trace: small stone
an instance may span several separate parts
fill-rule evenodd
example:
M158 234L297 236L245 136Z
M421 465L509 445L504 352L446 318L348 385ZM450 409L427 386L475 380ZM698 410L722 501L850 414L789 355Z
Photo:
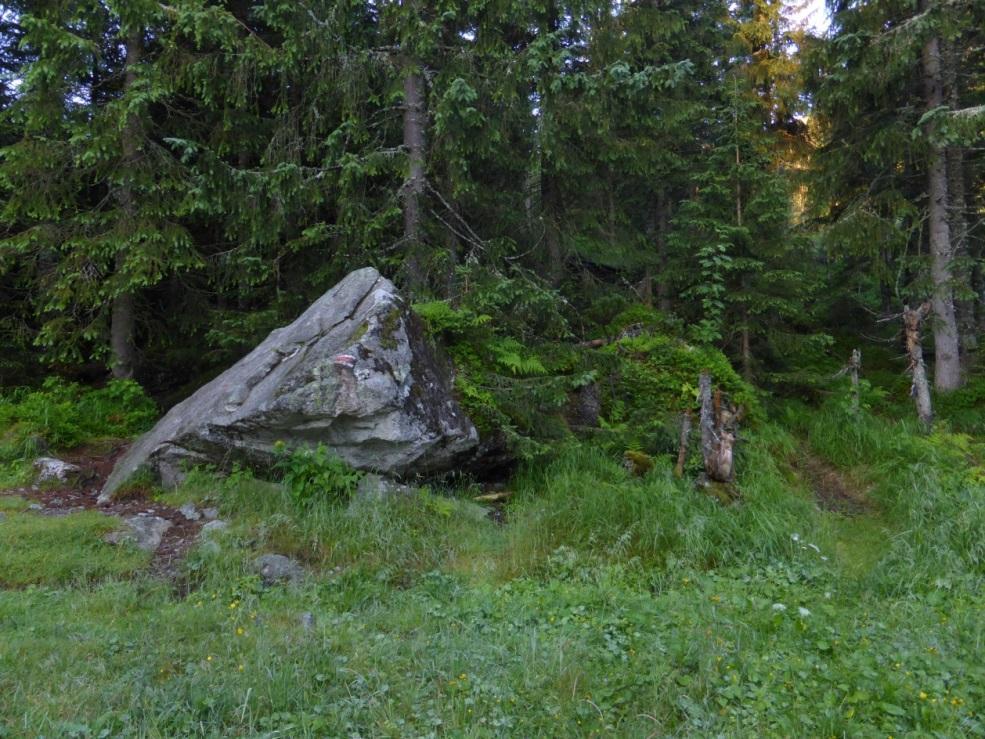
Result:
M209 537L218 532L221 532L227 530L229 525L226 521L220 520L213 520L206 523L202 528L200 534L204 538Z
M78 480L82 470L79 466L51 457L40 457L34 461L33 465L38 474L36 480L37 484L54 482L61 483L70 483Z
M300 615L299 620L301 626L306 630L313 630L315 626L315 619L314 615L310 612L305 612Z
M116 544L128 542L141 549L148 552L154 552L160 545L164 535L172 526L171 522L163 518L155 516L146 516L141 514L123 520L124 528L110 533L104 539L107 543Z
M64 503L63 499L59 497L55 497L57 498L52 498L49 502L50 507L61 507Z
M209 508L205 508L202 513L206 520L213 521L219 518L219 512L217 508L211 507Z
M28 507L29 510L36 511L40 511L44 510L44 506L39 503L31 503Z
M303 576L304 570L296 561L283 555L275 554L267 554L259 557L254 561L254 567L259 573L265 585L271 585L283 581L295 582Z
M179 512L188 520L192 521L196 521L200 520L201 516L194 504L189 502L183 505L179 508Z

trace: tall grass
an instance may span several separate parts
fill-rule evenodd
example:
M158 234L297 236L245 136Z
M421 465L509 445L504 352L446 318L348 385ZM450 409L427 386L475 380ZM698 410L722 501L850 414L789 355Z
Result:
M805 434L812 449L834 465L849 470L869 484L870 494L884 512L885 522L896 532L885 541L885 552L869 585L899 593L950 586L956 578L978 580L985 574L985 446L966 435L951 432L942 423L930 434L922 433L916 423L908 419L888 419L867 412L854 417L831 404L811 413L789 413L787 418Z
M792 493L792 487L776 462L773 449L789 449L793 442L781 429L766 425L741 447L739 465L743 471L736 485L738 497L730 506L687 480L674 479L668 464L662 464L640 479L629 477L618 461L593 448L574 446L565 449L553 462L541 468L529 467L516 482L520 500L511 508L510 542L513 558L535 563L560 546L589 550L613 558L637 557L647 567L665 570L717 567L755 560L764 561L790 553L794 534L816 529L817 513L808 499Z

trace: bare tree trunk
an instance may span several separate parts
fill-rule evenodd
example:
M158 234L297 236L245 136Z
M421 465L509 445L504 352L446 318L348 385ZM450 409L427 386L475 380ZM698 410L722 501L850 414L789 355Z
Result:
M537 90L540 100L540 110L538 122L540 167L541 211L544 230L544 240L547 254L546 277L551 286L559 286L564 276L565 256L563 250L560 226L560 195L558 191L558 180L554 165L547 153L548 138L551 134L553 109L550 91L553 72L549 72L538 81ZM561 13L555 1L551 0L544 5L544 14L539 25L539 34L544 37L556 33L560 26Z
M852 391L851 400L851 411L853 415L858 415L860 408L860 391L859 376L861 368L861 351L857 348L852 351L848 366L848 370L851 382Z
M542 210L545 232L544 236L548 259L547 272L547 278L551 285L557 287L562 281L564 270L564 258L562 250L559 224L558 203L555 178L545 157L542 161L541 180L541 194Z
M935 370L934 375L935 385L938 390L947 391L961 387L961 378L959 345L952 280L953 250L948 219L948 185L945 158L940 146L933 142L935 125L930 123L926 132L930 142L930 154L928 164L929 224L931 260L931 276L934 290L932 299L934 316ZM933 37L923 46L922 59L926 108L931 110L943 105L943 95L939 38Z
M860 409L860 396L859 375L861 367L861 354L860 350L856 348L852 352L849 363L849 371L852 389L851 412L857 415Z
M750 339L749 320L748 309L743 306L742 313L742 321L740 329L740 341L741 361L743 378L750 383L753 377L752 364L752 356Z
M404 232L403 236L406 247L405 268L411 293L419 293L425 285L425 277L421 263L421 250L424 238L423 227L423 200L427 184L425 171L426 153L426 113L425 84L419 61L404 59L404 72L403 142L408 154L408 175L401 189L403 210Z
M699 379L699 395L701 403L699 422L705 471L709 479L718 482L731 482L734 475L733 450L735 440L734 425L737 415L724 406L720 391L712 392L710 375L706 372L702 372Z
M903 316L905 340L909 361L909 370L912 376L911 395L914 399L918 417L925 428L929 428L933 421L933 411L929 384L926 373L921 341L921 324L931 310L931 302L925 302L916 309L912 309L908 306L904 306Z
M691 427L692 423L690 410L685 410L682 416L681 430L678 455L674 471L675 476L679 478L683 476L688 450Z
M671 309L670 300L670 286L667 273L669 258L668 240L669 228L669 202L664 189L657 190L656 211L657 251L658 255L659 273L657 281L657 290L658 308L665 313L669 313Z
M110 317L111 370L114 377L120 379L133 378L136 361L135 332L135 300L132 290L119 293L113 298ZM132 234L136 228L136 208L132 179L139 155L140 121L132 114L128 114L124 124L121 143L123 159L124 179L117 196L126 221L126 232ZM124 84L124 91L132 89L137 77L136 69L142 54L142 31L133 28L127 35L125 43L126 57L126 68ZM118 275L125 266L127 254L119 250L115 258L115 267Z
M639 293L641 301L646 307L653 307L653 275L650 265L644 266L644 273L643 278L639 286Z

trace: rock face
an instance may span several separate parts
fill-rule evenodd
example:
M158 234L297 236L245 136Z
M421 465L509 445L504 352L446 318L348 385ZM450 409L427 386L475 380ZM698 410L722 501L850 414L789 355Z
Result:
M263 469L274 461L274 443L282 440L287 446L324 444L356 468L393 475L446 470L478 444L478 432L451 396L450 366L437 357L392 283L370 267L351 273L306 310L294 323L276 330L242 360L174 408L120 459L101 492L100 502L108 502L117 488L139 468L146 467L160 478L171 479L184 465L211 464L226 467L235 461Z

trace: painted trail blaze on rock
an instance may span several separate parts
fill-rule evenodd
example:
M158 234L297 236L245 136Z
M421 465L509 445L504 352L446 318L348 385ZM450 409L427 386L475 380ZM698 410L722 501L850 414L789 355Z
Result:
M248 355L173 409L120 459L101 492L100 501L108 501L119 486L141 467L146 467L164 481L173 481L184 465L211 464L224 468L235 462L261 468L273 463L275 442L281 440L290 446L326 444L354 467L394 475L435 472L450 468L478 444L478 432L451 395L451 366L437 355L392 283L370 267L353 272L314 303L294 323L274 331Z

